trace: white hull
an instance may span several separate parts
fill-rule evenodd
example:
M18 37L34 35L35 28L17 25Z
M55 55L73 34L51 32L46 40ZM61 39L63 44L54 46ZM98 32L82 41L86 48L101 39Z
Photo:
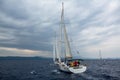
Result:
M65 64L58 64L61 71L72 73L73 73L77 74L82 73L86 71L87 67L83 65L80 65L76 67L70 67Z
M82 73L86 71L87 67L83 65L79 65L79 67L77 68L70 67L69 70L73 73L77 73L75 74L79 73Z
M61 71L68 72L70 72L69 67L65 64L58 64L59 67Z

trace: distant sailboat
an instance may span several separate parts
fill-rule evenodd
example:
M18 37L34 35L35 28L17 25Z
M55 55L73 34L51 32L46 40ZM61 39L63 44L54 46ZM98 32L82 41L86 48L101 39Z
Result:
M99 58L101 62L102 65L106 64L105 63L105 59L103 58L101 50L99 50Z
M99 57L101 61L102 59L102 57L101 50L99 50Z
M53 59L54 63L58 65L59 69L62 71L73 73L82 73L86 71L87 67L86 66L81 64L79 59L73 59L72 53L70 45L68 38L68 37L64 21L64 5L62 2L62 9L61 18L61 22L60 31L59 38L56 38L55 44L53 50L54 48L53 53ZM65 59L61 58L61 56L64 52L64 58Z

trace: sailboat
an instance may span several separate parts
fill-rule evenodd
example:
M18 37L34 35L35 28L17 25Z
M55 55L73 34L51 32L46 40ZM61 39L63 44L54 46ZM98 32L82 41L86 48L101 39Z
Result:
M64 3L62 3L62 7L61 18L60 28L59 37L56 37L55 42L53 49L53 59L54 63L58 66L59 70L66 72L78 74L78 73L82 73L86 71L87 67L86 66L81 64L80 62L82 62L78 59L74 59L73 56L71 49L70 42L68 39L68 37L64 21ZM61 57L62 54L64 54L64 58Z
M101 50L99 50L99 55L101 61L102 59L102 57Z

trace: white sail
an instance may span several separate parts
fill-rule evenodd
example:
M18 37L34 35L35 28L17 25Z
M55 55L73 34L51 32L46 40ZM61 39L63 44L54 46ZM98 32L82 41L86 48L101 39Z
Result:
M55 40L55 43L53 47L53 59L54 63L57 61L61 62L59 61L61 61L60 56L59 46L59 42L57 41L57 37Z
M62 2L62 8L61 21L61 26L63 30L64 34L64 39L65 43L64 41L65 45L65 54L67 55L65 55L67 59L71 59L72 57L70 46L70 45L67 34L64 21L64 4Z
M54 43L53 48L53 60L55 64L56 52L56 48Z
M60 42L56 41L56 57L60 63L61 60L60 57L60 48L59 43Z

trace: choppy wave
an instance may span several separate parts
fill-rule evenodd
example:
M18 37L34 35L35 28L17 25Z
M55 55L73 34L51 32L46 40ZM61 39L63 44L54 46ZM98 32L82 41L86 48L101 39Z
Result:
M48 60L0 60L0 80L120 80L120 60L108 60L104 61L96 60L87 60L83 62L86 63L88 68L86 72L81 74L69 74L59 71L56 66L55 67L52 61L53 60L46 59Z

